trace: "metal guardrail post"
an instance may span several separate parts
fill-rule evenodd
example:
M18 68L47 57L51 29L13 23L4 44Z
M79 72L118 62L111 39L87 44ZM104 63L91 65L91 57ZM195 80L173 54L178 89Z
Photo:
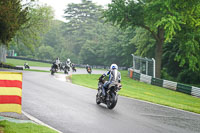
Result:
M155 69L156 71L155 64L155 60L156 59L152 58L153 62L153 76L155 79L155 71L156 73Z

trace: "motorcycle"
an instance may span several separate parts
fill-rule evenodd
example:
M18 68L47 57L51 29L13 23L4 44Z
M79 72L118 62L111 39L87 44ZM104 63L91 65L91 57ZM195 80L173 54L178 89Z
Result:
M30 69L30 66L28 65L24 65L25 70L26 69Z
M70 72L70 68L69 64L66 64L64 67L64 73L67 74L68 74L69 70Z
M60 69L60 71L64 71L65 64L64 63L60 63L59 67Z
M111 83L105 91L106 91L106 96L108 97L107 101L105 96L104 98L102 92L102 88L103 86L105 81L103 80L99 80L98 85L98 91L96 95L96 103L98 104L102 103L106 104L108 109L112 109L116 106L118 98L118 96L117 92L121 89L122 85L121 84L117 82Z
M51 75L54 75L55 72L57 72L58 67L54 62L52 66L51 65L51 69L50 72L51 70Z
M76 69L74 65L72 68L73 73L74 72L76 72Z
M87 71L90 75L91 74L92 70L89 66L87 69Z

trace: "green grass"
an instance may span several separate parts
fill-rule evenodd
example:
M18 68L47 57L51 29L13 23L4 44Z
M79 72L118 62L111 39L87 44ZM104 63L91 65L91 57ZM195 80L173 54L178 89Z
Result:
M119 94L125 96L133 98L147 101L172 107L189 111L193 112L200 113L200 98L193 97L189 95L171 90L156 86L151 85L133 80L128 77L127 75L127 71L121 71L122 75L122 84L123 86ZM72 83L84 86L95 89L97 88L98 77L99 79L100 75L96 74L86 74L88 75L82 74L84 75L73 75L72 78ZM15 59L7 59L7 63L12 64L18 66L23 66L24 62L28 62L30 66L50 67L51 65L52 64L28 61ZM25 70L28 71L48 72L50 71L36 70Z
M57 132L44 126L39 125L32 123L17 123L11 122L4 120L5 121L0 121L0 133L57 133Z
M51 67L52 64L46 63L37 62L33 61L22 60L16 59L6 59L6 63L9 64L11 64L17 66L24 66L24 64L26 61L29 65L30 66L47 67Z
M31 69L24 69L24 71L28 71L41 72L50 72L50 69L49 71L43 70Z
M119 93L121 95L150 102L168 106L176 108L193 112L198 113L200 113L200 98L193 97L189 95L171 90L164 88L156 86L151 85L137 81L134 80L129 78L126 71L121 71L122 77L122 88ZM84 86L95 89L97 89L98 78L101 76L97 74L87 75L83 75L79 74L81 75L73 75L72 78L72 83Z

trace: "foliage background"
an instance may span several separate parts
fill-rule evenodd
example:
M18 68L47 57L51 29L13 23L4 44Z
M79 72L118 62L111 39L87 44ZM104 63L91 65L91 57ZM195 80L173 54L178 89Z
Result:
M132 58L131 54L149 58L155 58L156 41L150 32L143 27L135 26L131 26L131 24L144 24L149 23L153 31L157 30L152 26L164 26L166 32L165 36L166 42L164 40L161 59L162 60L161 71L161 78L186 83L195 84L199 84L200 78L200 42L199 38L200 32L199 27L200 19L198 15L200 12L200 5L198 1L187 2L186 0L184 4L176 0L172 0L164 2L157 0L153 3L150 1L144 1L151 5L142 12L141 4L131 2L126 4L128 7L121 10L120 14L123 15L123 10L131 11L132 5L135 5L134 12L139 13L144 13L148 11L149 15L145 17L140 15L140 19L137 14L133 17L139 18L138 19L137 23L132 23L129 20L125 27L114 24L108 21L106 24L105 11L110 11L87 0L82 0L82 2L78 4L70 4L66 6L65 13L66 23L53 19L53 12L51 7L45 6L32 5L29 11L30 21L23 26L12 40L9 49L14 49L18 56L22 56L32 58L46 60L55 60L58 56L62 61L66 61L69 57L75 64L105 65L107 66L113 63L115 63L121 66L132 67ZM169 12L175 14L174 17L168 16ZM164 15L157 13L157 10L163 11ZM124 0L116 0L119 2L124 2ZM112 3L110 7L114 6L118 7ZM150 10L152 6L154 10ZM151 22L151 18L154 18ZM175 23L172 26L171 23ZM126 20L122 25L125 24Z

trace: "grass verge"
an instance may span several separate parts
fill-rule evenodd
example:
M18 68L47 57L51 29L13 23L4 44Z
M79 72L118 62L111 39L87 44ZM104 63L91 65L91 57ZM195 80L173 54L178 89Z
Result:
M5 121L0 121L0 133L57 133L57 132L44 126L39 125L32 123L17 123L11 122L4 120Z
M15 59L6 59L6 63L8 64L12 64L16 66L24 66L24 64L26 61L29 65L30 66L47 67L51 67L51 64L47 63L38 62L25 60Z
M43 70L31 69L24 69L24 71L28 71L41 72L49 72L50 74L50 71Z
M164 88L152 85L151 85L131 79L126 75L128 75L127 71L121 71L122 77L122 88L119 93L119 95L125 96L150 102L168 106L188 111L198 113L200 114L200 98L193 97L189 95L171 90ZM100 76L99 74L95 74L87 75L82 74L78 75L73 75L72 78L72 83L91 88L96 89L98 80L97 80Z

